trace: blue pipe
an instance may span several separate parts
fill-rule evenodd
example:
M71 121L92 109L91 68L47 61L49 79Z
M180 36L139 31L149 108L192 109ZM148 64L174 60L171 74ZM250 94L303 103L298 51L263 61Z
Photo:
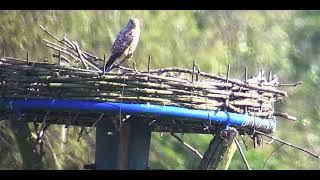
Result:
M267 133L273 132L276 128L276 122L270 120L257 117L250 116L242 114L232 113L220 111L196 110L192 109L170 106L166 106L146 104L134 104L122 103L106 102L102 102L79 100L51 99L0 99L0 107L4 107L13 111L44 110L69 111L78 111L103 112L120 112L134 115L143 114L148 114L153 115L173 117L190 118L194 120L207 121L215 122L221 124L228 126L240 126L252 128L256 128Z

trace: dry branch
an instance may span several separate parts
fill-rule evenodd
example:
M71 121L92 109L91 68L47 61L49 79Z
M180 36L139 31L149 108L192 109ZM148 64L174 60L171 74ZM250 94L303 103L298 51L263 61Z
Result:
M238 140L237 139L236 137L234 140L238 149L243 160L246 166L247 170L251 170L250 166L243 152Z
M171 133L171 135L186 147L192 152L195 154L201 159L203 158L203 155L197 150L187 143L183 141L183 140L173 133Z
M264 136L268 137L281 143L294 148L304 152L314 157L319 159L320 157L318 154L311 152L310 151L306 149L290 143L283 140L279 139L275 137L264 133L259 131L257 131L255 132Z

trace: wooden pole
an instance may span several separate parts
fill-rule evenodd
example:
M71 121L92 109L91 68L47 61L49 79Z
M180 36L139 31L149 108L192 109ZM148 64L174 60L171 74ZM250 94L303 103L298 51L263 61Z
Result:
M129 119L130 127L130 136L129 143L130 141L128 148L129 148L128 155L129 160L128 163L128 169L133 170L145 170L148 168L149 154L151 138L151 129L148 123L143 120L144 119L138 118L131 118L133 119Z
M61 63L61 51L59 51L58 64L60 67Z
M121 124L120 131L115 131L114 124L111 124L106 121L97 125L96 136L96 169L101 170L105 169L106 170L144 170L148 168L149 153L151 137L151 130L148 124L142 119L138 119L130 118L125 122ZM110 130L114 133L108 135L106 128ZM110 129L111 126L114 129Z
M130 123L126 122L120 124L119 140L118 144L117 165L117 169L120 170L124 170L128 169L128 164L129 160L128 153L129 147L130 127Z
M27 51L27 63L29 63L29 51Z
M219 133L223 131L217 131L214 136L209 145L207 150L204 155L198 167L199 170L220 170L224 169L224 170L228 169L233 156L235 152L237 147L233 140L235 137L235 131L233 131L233 128L226 133L232 133L228 135L230 139L224 139Z
M151 55L149 55L148 61L148 65L147 72L150 73L151 59Z
M115 132L114 124L109 120L110 121L106 120L96 125L96 142L95 163L95 168L98 170L113 170L117 168L117 162L118 146L117 146L119 139L119 133Z

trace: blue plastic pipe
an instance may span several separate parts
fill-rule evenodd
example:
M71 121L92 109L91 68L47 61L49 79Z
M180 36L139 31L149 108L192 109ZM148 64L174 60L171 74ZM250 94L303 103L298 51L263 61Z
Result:
M148 115L146 114L171 117L175 117L188 118L199 121L208 121L214 122L228 126L241 126L245 127L256 128L265 132L270 133L274 131L276 127L276 122L271 120L250 116L242 114L232 113L221 111L196 110L192 109L171 106L166 106L146 104L134 104L122 103L106 102L102 102L79 100L51 99L0 99L0 106L15 111L49 110L58 111L78 111L103 112L113 112L115 113L120 111L124 113L135 115L141 114Z

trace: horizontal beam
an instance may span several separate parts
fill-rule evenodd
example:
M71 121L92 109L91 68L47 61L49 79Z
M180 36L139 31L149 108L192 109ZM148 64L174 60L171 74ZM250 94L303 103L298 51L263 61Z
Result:
M47 110L64 112L67 111L73 111L105 113L113 113L117 114L121 113L133 115L150 115L163 117L182 118L188 118L194 121L210 122L224 125L237 127L238 126L248 128L253 128L266 133L272 133L276 128L276 122L272 120L240 114L221 111L198 110L171 106L166 106L146 104L129 104L125 103L103 102L76 100L52 99L0 99L0 107L9 109L16 112L23 111Z
M138 119L147 123L151 129L152 132L161 132L184 133L209 134L213 133L207 128L207 125L200 121L191 121L190 119L182 118L170 118L155 116L134 116L134 119ZM74 113L66 112L50 112L50 114L47 118L47 124L66 125L70 126L89 127L96 127L101 123L107 121L113 122L119 120L121 116L117 115L109 114L105 113L103 117L99 120L101 113L86 113L72 112ZM24 122L29 122L42 123L48 111L30 111L26 112L19 113L19 121ZM0 120L8 120L10 114L7 109L3 111L0 111ZM108 126L105 130L111 132L115 130L114 124L113 126ZM214 124L211 124L215 130Z

